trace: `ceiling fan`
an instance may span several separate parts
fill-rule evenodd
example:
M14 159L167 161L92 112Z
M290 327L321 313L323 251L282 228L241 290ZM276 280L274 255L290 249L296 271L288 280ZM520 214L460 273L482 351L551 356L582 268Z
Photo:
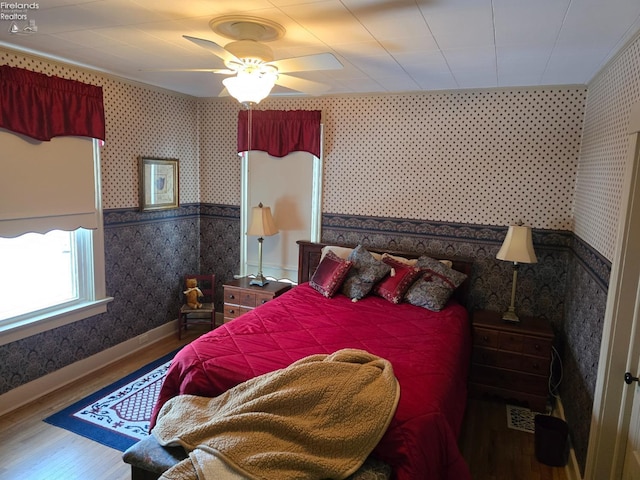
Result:
M226 68L222 69L180 69L180 71L201 71L233 76L222 80L225 88L220 95L229 94L242 103L257 103L269 94L274 85L279 85L289 89L312 95L319 95L329 90L325 84L289 75L287 73L340 69L344 67L332 53L325 53L274 60L273 50L264 43L281 38L285 33L284 27L272 21L248 16L232 15L215 18L209 24L213 31L233 41L223 47L212 41L183 34L184 38L209 51L223 60Z

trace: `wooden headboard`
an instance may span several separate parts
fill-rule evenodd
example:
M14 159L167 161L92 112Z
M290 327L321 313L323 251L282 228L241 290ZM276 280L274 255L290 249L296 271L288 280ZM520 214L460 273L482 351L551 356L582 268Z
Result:
M467 258L453 257L444 257L440 255L433 255L426 252L419 253L413 252L391 251L367 246L366 249L371 252L380 253L388 253L394 255L402 256L406 258L417 258L423 255L427 255L438 260L445 259L452 261L452 268L466 274L467 278L460 287L455 290L454 297L463 305L468 306L468 299L470 288L470 281L473 264L472 260ZM329 244L304 241L296 241L299 247L298 270L298 283L303 283L309 281L320 261L322 248ZM330 244L334 245L351 248L355 248L357 245L346 245Z

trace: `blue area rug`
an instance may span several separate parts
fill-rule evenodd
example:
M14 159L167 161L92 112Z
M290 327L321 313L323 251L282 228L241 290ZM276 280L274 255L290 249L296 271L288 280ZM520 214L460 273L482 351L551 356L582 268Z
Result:
M178 349L139 369L122 379L79 401L43 421L65 429L120 451L124 451L139 440L148 436L151 415L167 370Z

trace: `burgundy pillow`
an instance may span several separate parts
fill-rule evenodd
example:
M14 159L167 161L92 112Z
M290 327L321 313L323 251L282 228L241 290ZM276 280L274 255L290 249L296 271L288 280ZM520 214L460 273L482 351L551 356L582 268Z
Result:
M347 274L353 263L351 261L340 258L333 251L328 251L325 255L315 271L309 282L310 286L327 298L334 296L342 284Z
M406 292L421 273L421 269L412 266L387 256L383 256L382 261L392 267L392 272L374 287L374 293L393 303L400 303Z

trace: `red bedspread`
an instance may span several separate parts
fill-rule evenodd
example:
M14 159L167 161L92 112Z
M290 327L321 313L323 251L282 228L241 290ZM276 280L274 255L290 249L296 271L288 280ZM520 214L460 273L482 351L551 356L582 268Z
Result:
M183 348L176 356L168 372L153 414L152 425L160 408L169 398L181 394L188 394L213 397L250 378L285 367L299 359L312 354L331 353L344 348L359 348L391 361L401 387L400 401L394 419L374 452L377 457L391 465L398 480L471 479L467 466L458 449L457 442L466 404L466 387L470 350L470 330L466 310L454 302L438 313L407 304L395 305L379 297L369 296L355 303L341 294L328 300L305 284L301 284L283 295L240 317L204 335Z

